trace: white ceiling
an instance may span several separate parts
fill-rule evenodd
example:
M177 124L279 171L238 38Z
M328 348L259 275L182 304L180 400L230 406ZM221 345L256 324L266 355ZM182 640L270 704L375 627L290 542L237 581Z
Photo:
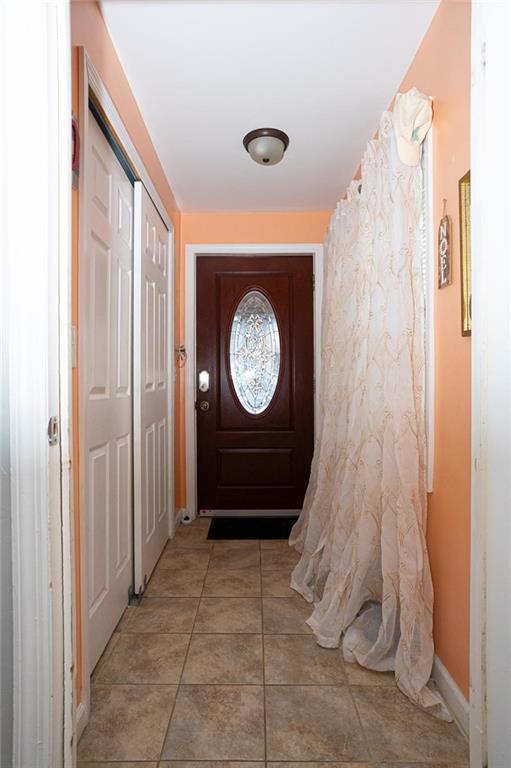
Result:
M365 145L377 127L381 112L386 108L406 72L438 6L438 0L336 0L102 0L101 7L108 28L180 208L184 211L332 210L358 166ZM287 132L291 143L281 164L267 168L253 163L241 142L246 132L259 127L277 127Z

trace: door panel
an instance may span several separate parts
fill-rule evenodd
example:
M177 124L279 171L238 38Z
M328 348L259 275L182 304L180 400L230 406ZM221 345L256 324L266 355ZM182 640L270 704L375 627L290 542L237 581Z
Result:
M132 412L131 379L131 296L133 189L95 120L90 115L88 146L86 160L86 252L80 263L81 300L83 307L80 342L83 408L82 437L85 454L84 500L87 530L89 643L91 669L95 666L127 604L132 578L132 477L131 456Z
M137 215L135 245L134 323L141 331L135 338L135 452L135 586L138 593L142 592L167 541L169 532L169 473L167 448L168 400L167 355L167 245L169 233L142 184L137 181L135 188Z
M209 372L209 390L202 392L197 381L198 495L199 509L300 509L307 486L313 449L313 319L312 256L198 256L197 261L197 378L201 371ZM238 386L233 379L233 371L238 371ZM230 334L234 323L239 333ZM266 392L274 394L267 403Z

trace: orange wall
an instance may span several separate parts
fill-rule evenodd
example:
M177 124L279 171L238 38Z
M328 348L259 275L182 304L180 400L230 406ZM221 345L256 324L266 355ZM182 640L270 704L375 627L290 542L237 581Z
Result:
M436 292L436 422L434 491L429 502L428 540L435 592L435 634L436 652L464 693L468 696L470 512L470 340L461 336L457 181L469 169L470 17L470 3L456 0L444 0L400 88L401 92L414 85L434 98L434 163L435 223L441 219L443 198L447 198L447 209L453 220L453 285ZM192 243L263 243L322 242L331 212L218 214L180 214L95 2L79 2L72 5L72 45L85 45L116 105L174 223L176 232L176 343L184 342L184 245ZM186 505L184 410L184 377L179 375L176 387L176 507Z
M458 201L458 181L470 168L470 2L443 1L400 88L402 93L414 85L434 99L434 222L437 227L442 216L443 198L447 199L447 212L452 218L453 281L451 286L436 291L435 310L436 421L434 491L429 499L428 518L428 544L435 592L434 629L436 652L467 698L469 685L469 590L470 568L471 400L471 338L461 337L461 304Z
M319 243L323 242L325 232L331 217L331 212L278 212L274 213L183 213L181 217L181 242L180 257L176 282L179 287L179 299L177 331L181 343L184 343L184 273L185 245L190 244L216 244ZM178 396L176 411L176 420L177 424L175 464L176 490L176 508L186 506L184 407L184 375L179 371L176 389Z
M77 46L83 45L108 91L174 225L176 252L179 246L180 228L180 213L173 195L130 87L120 63L98 7L95 1L80 0L71 3L72 67L72 97L73 111L79 116L79 58ZM78 370L74 369L72 379L73 397L73 489L75 541L76 627L76 661L75 668L77 701L81 700L82 680L82 638L81 615L79 472L78 377ZM72 207L73 249L72 276L72 322L77 328L79 315L78 298L78 257L79 207L78 192L73 191Z

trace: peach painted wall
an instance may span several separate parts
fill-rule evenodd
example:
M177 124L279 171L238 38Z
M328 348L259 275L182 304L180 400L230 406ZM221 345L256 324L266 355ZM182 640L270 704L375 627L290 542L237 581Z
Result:
M185 246L189 244L317 243L323 242L325 232L331 217L331 212L271 212L266 213L181 213L181 245L177 281L179 288L179 319L177 325L180 342L184 344L184 270ZM184 375L179 371L176 389L178 396L176 411L177 426L175 464L176 490L176 508L186 507L184 404Z
M175 252L179 254L180 230L180 214L174 196L167 180L136 102L118 58L96 1L80 0L71 3L72 73L72 96L73 110L81 122L83 116L79 115L79 62L78 47L83 45L110 95L168 213L173 223L175 239ZM75 671L77 702L81 699L82 681L82 638L81 613L79 473L78 374L78 370L74 369L72 378L73 390L73 493L75 538L76 658ZM72 202L73 254L72 269L72 322L77 328L79 315L78 298L78 253L79 207L78 192L74 191Z
M469 591L470 569L471 403L471 340L461 335L461 306L458 195L458 181L470 168L470 62L471 2L443 1L399 90L404 92L414 85L434 99L433 143L434 147L434 220L436 228L442 216L443 199L447 199L447 212L452 218L453 284L435 293L435 373L436 377L434 493L429 497L428 516L428 544L435 592L434 633L437 654L467 698L469 685Z

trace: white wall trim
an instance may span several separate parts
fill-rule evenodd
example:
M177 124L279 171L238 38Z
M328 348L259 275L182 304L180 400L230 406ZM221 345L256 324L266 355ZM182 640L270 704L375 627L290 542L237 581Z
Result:
M432 676L437 686L440 693L444 699L450 712L454 718L463 735L468 739L469 729L469 714L470 710L469 703L466 699L456 683L440 659L435 654Z
M89 620L88 609L89 602L87 553L85 543L87 539L87 524L85 511L85 452L83 448L83 437L85 433L85 412L82 395L84 388L84 373L81 361L83 354L83 346L80 339L80 334L85 324L85 319L79 264L86 254L87 232L85 200L87 200L86 169L87 148L89 140L88 121L89 108L88 103L88 73L84 48L79 50L79 113L80 147L79 204L78 283L79 318L78 323L78 363L79 443L80 447L79 456L80 559L81 563L80 580L81 630L81 664L82 678L80 710L76 712L76 740L79 740L88 721L90 710L90 674L88 624Z
M196 259L198 255L207 256L229 255L250 256L256 254L288 255L309 254L313 257L313 268L315 279L314 304L314 345L315 377L315 430L317 426L319 409L321 347L321 333L323 282L323 244L228 244L186 244L185 249L185 344L188 356L185 368L185 415L186 495L187 509L193 520L197 515L197 451L195 397L196 391L195 383L196 377Z
M65 0L29 0L25 3L2 3L2 104L5 111L0 156L2 166L0 216L4 238L3 285L7 284L6 314L7 318L11 456L10 467L13 575L13 755L5 764L17 768L59 768L72 765L71 651L70 576L70 534L69 459L69 378L70 220L70 49L68 8ZM61 443L48 444L47 426L50 415L59 418Z
M108 119L137 174L144 185L167 228L170 232L174 231L173 224L145 166L109 94L91 60L85 48L81 48L84 64L84 74L86 74L85 93L88 93L88 87L92 90L97 100Z
M511 688L509 671L511 667L511 560L511 472L511 307L509 299L511 292L511 220L507 184L511 171L511 150L508 142L501 140L501 127L509 118L509 103L501 95L508 92L511 67L511 8L508 2L478 2L472 4L471 143L472 277L472 511L471 566L470 667L471 706L470 748L472 768L509 766L511 751Z
M169 441L168 445L169 467L169 537L173 537L175 528L174 499L174 440L175 408L174 404L175 368L172 364L174 357L174 282L175 260L174 228L172 222L113 102L85 49L81 47L79 51L79 114L81 141L80 150L79 233L78 261L86 251L86 225L85 206L87 198L86 187L86 149L88 145L89 89L93 92L96 100L113 129L124 151L136 173L148 192L169 233L168 249L169 257L168 283L169 297L168 336L167 340L169 375ZM87 632L88 622L88 608L87 561L85 545L87 537L83 482L85 477L84 452L80 450L80 519L82 561L81 580L82 660L82 700L76 712L76 728L78 739L88 722L90 710L90 664ZM80 436L84 434L84 410L79 397L79 422ZM79 390L83 390L82 366L80 367ZM82 311L80 309L79 330L84 328ZM134 209L134 218L137 213Z

